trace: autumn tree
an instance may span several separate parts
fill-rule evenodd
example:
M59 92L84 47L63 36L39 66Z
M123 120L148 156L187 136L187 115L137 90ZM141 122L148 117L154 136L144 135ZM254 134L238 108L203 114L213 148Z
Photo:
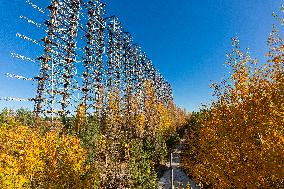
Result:
M86 164L87 151L80 146L80 141L78 138L66 135L59 136L59 131L51 131L43 135L37 130L32 129L26 126L17 125L15 126L0 126L0 184L1 188L43 188L47 186L50 188L86 188L95 186L98 178L94 166Z
M183 160L183 164L189 174L209 188L284 188L284 157L284 135L283 131L284 119L284 74L283 54L284 50L283 41L277 29L273 26L273 31L269 37L268 44L270 48L268 55L268 62L264 64L260 64L257 60L251 58L249 52L243 52L240 47L238 38L233 38L232 42L233 48L229 54L226 62L232 73L229 79L223 81L219 84L213 84L216 99L208 109L204 111L197 121L199 125L195 133L189 133L187 138L188 142L188 150L184 153Z

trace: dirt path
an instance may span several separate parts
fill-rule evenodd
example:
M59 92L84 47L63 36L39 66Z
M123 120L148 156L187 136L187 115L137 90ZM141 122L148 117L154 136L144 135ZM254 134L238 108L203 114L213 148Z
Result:
M199 189L200 187L195 184L185 173L181 168L180 170L180 157L181 151L184 145L185 141L185 139L182 139L180 143L178 144L174 150L173 155L173 163L172 163L174 175L174 184L175 188L180 188L178 189L186 188L186 186L189 182L192 189ZM166 166L168 167L166 171L165 171L163 175L159 180L159 189L171 189L171 173L170 162L167 162Z

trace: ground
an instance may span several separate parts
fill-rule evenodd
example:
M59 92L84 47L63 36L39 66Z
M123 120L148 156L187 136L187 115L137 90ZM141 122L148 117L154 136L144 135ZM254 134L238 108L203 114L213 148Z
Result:
M184 148L185 139L182 139L178 145L174 148L173 153L173 160L172 164L174 176L174 184L175 188L180 188L178 189L185 188L186 188L186 186L189 182L192 189L199 189L200 187L186 175L186 173L181 169L180 164L180 156L183 146ZM159 189L171 189L171 171L170 162L167 162L166 165L166 169L161 177L160 176L159 183Z

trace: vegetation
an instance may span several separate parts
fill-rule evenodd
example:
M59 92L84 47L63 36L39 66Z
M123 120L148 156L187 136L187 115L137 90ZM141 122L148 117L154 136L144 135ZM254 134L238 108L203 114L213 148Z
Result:
M224 80L219 84L212 84L216 99L211 106L200 112L193 115L190 122L190 131L187 137L187 149L184 153L183 158L183 165L189 174L197 181L201 181L205 187L210 188L284 188L284 131L283 129L284 123L284 46L283 41L278 30L273 25L273 31L268 39L268 43L270 50L267 55L269 59L267 63L261 64L256 60L252 59L249 54L242 51L237 38L233 38L233 48L232 52L228 54L227 64L231 69L232 74L228 80Z
M58 72L56 77L64 77L64 91L52 90L51 100L44 100L43 92L46 86L54 86L44 84L54 80L48 80L48 63L51 59L49 53L54 51L50 46L58 48L48 37L44 38L46 57L38 58L43 61L37 94L35 112L24 109L14 111L4 108L0 114L0 188L107 188L111 189L130 188L153 189L158 187L157 167L165 162L169 152L182 138L186 138L186 148L182 155L182 166L194 180L202 183L205 188L284 188L284 50L284 41L275 25L268 39L269 50L266 56L268 61L262 64L252 58L249 53L242 50L238 38L232 38L232 51L227 54L227 64L231 73L228 79L212 85L215 99L211 105L189 115L185 110L179 108L173 103L171 86L161 78L152 66L151 61L144 65L146 58L135 48L134 56L127 60L126 43L123 68L118 60L112 65L113 59L120 58L116 53L122 48L109 32L108 50L110 61L104 61L99 56L103 57L103 27L98 30L100 49L96 53L91 53L90 46L94 46L93 37L87 36L86 54L92 64L88 65L85 60L83 78L85 87L79 87L85 95L79 102L75 115L69 111L73 90L70 80L74 77L71 73L72 67L68 49L67 66L59 63L64 72ZM70 30L71 42L77 32L75 25L64 26L58 23L63 22L58 2L53 2L54 6L49 6L52 22L57 21L58 30ZM101 86L103 62L108 62L107 84ZM90 17L87 26L91 28L94 12L91 1L87 11ZM54 26L47 21L49 38L54 40ZM73 13L73 22L78 22L77 9ZM274 14L275 18L283 25L284 19ZM61 110L55 111L52 106L61 104ZM70 49L76 49L73 42L67 44ZM91 60L93 54L97 56L96 65ZM142 56L143 60L140 66L138 54ZM95 71L89 68L95 65L99 68ZM59 96L63 98L54 98L54 91ZM62 85L62 78L56 81ZM122 77L118 74L124 69ZM57 39L66 38L65 34ZM80 4L74 2L74 7Z
M187 113L176 107L171 101L167 107L158 101L153 89L149 83L145 89L144 111L139 113L137 105L133 100L130 104L134 112L124 112L124 105L118 103L116 92L110 97L108 111L101 121L94 116L87 116L84 104L79 105L76 116L67 118L64 125L59 117L52 122L48 119L34 118L32 112L22 109L15 111L4 109L0 115L0 154L1 158L0 165L0 188L43 188L47 186L53 188L157 188L157 176L155 168L165 160L170 145L173 137L177 137L176 132L186 125Z

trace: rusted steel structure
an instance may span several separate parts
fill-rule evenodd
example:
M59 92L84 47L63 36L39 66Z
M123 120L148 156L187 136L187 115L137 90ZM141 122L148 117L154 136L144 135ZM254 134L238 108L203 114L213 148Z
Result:
M40 72L38 76L29 80L37 81L37 88L36 97L28 100L34 101L34 111L36 116L59 117L65 118L74 114L79 105L82 104L86 106L86 113L95 115L101 117L106 108L110 92L118 92L122 103L126 104L127 111L131 112L130 99L136 98L136 102L141 101L141 96L145 82L149 82L153 84L158 102L168 105L173 99L172 90L170 85L153 65L151 61L138 44L134 43L131 35L125 31L117 17L113 16L107 16L104 3L98 0L51 0L50 4L46 9L40 8L32 2L28 0L27 3L40 12L44 14L47 18L44 24L37 23L21 15L21 19L44 30L46 34L42 39L37 41L25 36L21 34L16 34L21 38L29 41L42 47L43 51L42 55L34 59L28 58L14 53L13 56L24 60L38 62L40 65ZM19 75L18 79L25 79ZM16 77L10 74L10 77Z

